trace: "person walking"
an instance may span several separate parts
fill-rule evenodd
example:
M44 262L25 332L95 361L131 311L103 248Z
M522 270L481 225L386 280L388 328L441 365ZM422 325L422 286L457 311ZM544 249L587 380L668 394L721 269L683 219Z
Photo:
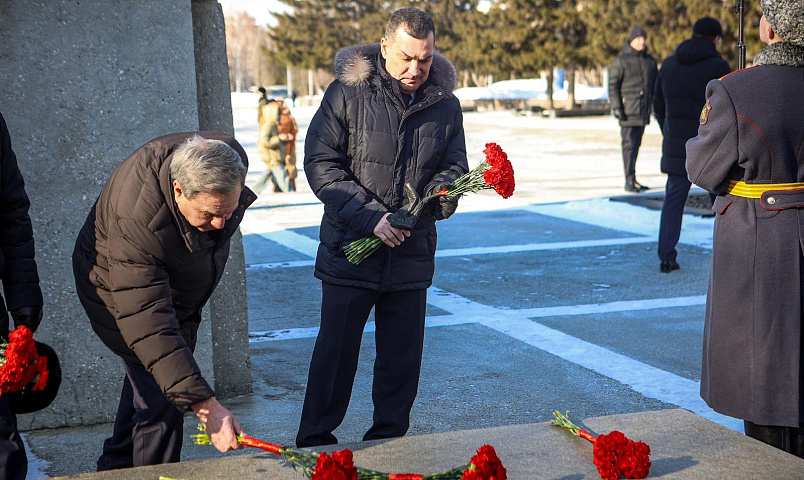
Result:
M800 118L804 108L804 0L762 0L759 36L766 45L754 59L754 66L709 82L706 89L706 102L700 115L698 135L686 143L687 169L691 182L716 194L713 250L704 331L700 396L717 412L744 420L746 435L804 458L804 351L802 320L804 316L804 192L804 129Z
M663 135L661 169L667 176L665 195L661 212L658 247L658 254L660 261L660 272L669 273L679 269L676 247L680 237L684 208L691 184L687 176L685 143L697 134L701 108L705 103L706 86L709 81L727 75L732 70L716 49L722 36L722 27L718 20L705 16L694 23L691 37L678 45L673 54L664 60L659 71L653 102L653 109Z
M611 106L614 116L618 119L621 130L621 142L625 179L625 191L635 193L649 189L636 181L635 166L645 127L650 121L653 94L657 75L657 65L655 60L648 52L646 43L647 33L642 27L635 25L629 33L628 41L624 46L620 54L616 56L610 68L608 89Z
M434 50L436 34L432 16L417 8L405 7L392 12L380 44L350 46L338 52L335 58L336 80L328 87L320 107L310 124L305 143L304 171L314 194L325 204L314 275L322 281L321 323L311 360L303 408L296 443L301 447L338 443L332 432L342 423L350 400L364 327L371 310L375 309L376 347L372 393L374 408L373 423L363 437L364 441L395 437L406 434L421 372L427 289L432 283L435 265L436 220L448 218L457 208L457 198L443 196L423 213L411 231L392 227L387 218L404 204L406 184L421 197L437 191L468 171L462 115L459 100L452 94L457 81L453 64ZM349 262L342 250L348 243L374 234L386 244L357 266Z
M261 176L252 188L255 193L261 194L270 181L275 191L286 192L291 191L290 176L286 166L286 156L291 142L295 142L295 133L282 130L282 111L284 104L283 99L274 99L262 106L262 122L259 128L257 146L261 159L265 165L265 169Z
M243 431L236 417L218 402L211 386L204 378L194 356L202 309L221 280L229 253L230 240L242 220L245 210L257 198L244 184L248 161L242 146L233 137L216 131L168 134L148 142L123 161L111 175L89 213L77 238L72 259L77 294L94 330L104 344L122 359L125 376L112 436L106 440L96 468L100 471L180 461L184 413L193 410L205 428L214 446L222 452L241 448L236 436Z
M42 320L43 302L35 256L35 248L32 225L29 213L30 202L25 189L24 180L20 172L5 119L0 112L0 277L5 297L0 294L0 336L5 340L9 340L9 312L15 327L25 325L34 333ZM28 468L28 461L23 442L18 431L17 420L10 401L10 394L0 395L0 478L10 480L25 480Z

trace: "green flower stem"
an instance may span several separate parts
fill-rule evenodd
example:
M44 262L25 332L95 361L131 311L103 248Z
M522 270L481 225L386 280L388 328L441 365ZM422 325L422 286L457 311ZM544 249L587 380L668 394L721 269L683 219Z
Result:
M564 414L562 414L557 410L553 412L555 419L550 421L550 424L565 428L572 432L575 436L579 435L580 428L568 419L568 411Z
M344 247L344 252L346 255L349 262L355 265L359 264L381 246L383 242L377 236L372 236L354 241Z

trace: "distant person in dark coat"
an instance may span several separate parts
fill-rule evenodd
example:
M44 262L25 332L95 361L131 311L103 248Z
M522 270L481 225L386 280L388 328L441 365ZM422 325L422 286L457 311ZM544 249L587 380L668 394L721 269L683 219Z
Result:
M236 418L217 401L213 389L204 378L193 355L203 308L221 279L228 257L231 236L235 233L247 207L257 198L244 184L248 161L242 146L229 135L210 131L167 135L146 143L121 163L104 186L79 233L73 253L73 268L78 296L94 330L106 346L121 358L126 373L112 436L106 440L97 465L100 471L180 461L184 413L192 410L204 424L214 446L222 452L241 448L236 437L242 430Z
M685 143L697 134L701 109L705 102L706 85L710 81L730 73L730 67L717 51L717 46L722 36L721 24L715 18L705 17L696 21L693 27L692 37L679 44L672 55L664 60L658 73L654 98L654 112L663 134L661 170L668 175L660 223L658 250L661 273L668 273L678 269L676 246L680 236L684 208L691 185L687 177Z
M457 198L445 197L422 215L411 231L394 228L386 218L404 204L404 185L408 182L420 197L436 192L468 170L460 103L453 93L456 82L455 70L449 61L435 51L435 22L425 11L409 7L396 10L389 19L382 43L344 48L335 57L336 80L331 83L309 127L305 145L304 170L312 190L325 205L314 275L322 281L321 324L311 362L297 442L300 447L338 443L332 432L341 424L349 403L365 324L373 307L375 312L376 355L372 394L374 405L373 424L363 438L369 440L402 436L408 431L410 411L417 393L423 349L427 288L431 285L435 266L436 220L447 218L456 210ZM350 264L342 250L347 243L375 234L386 244L358 265Z
M804 143L804 0L761 0L760 39L768 45L754 59L755 66L709 82L697 136L687 143L687 168L691 182L717 194L713 209L716 213L713 251L704 332L701 396L718 413L745 420L745 434L804 458L804 351L802 325L804 297Z
M5 298L0 294L0 335L5 340L9 339L9 311L15 326L24 325L36 332L42 318L43 302L36 263L32 225L28 212L30 204L25 189L24 181L19 169L5 120L0 112L0 277ZM17 429L17 420L10 404L8 395L1 395L0 400L0 479L15 480L25 480L27 473L28 461L22 440Z
M618 120L621 128L622 150L625 180L625 190L634 194L649 188L637 183L635 173L635 166L645 127L650 121L653 95L657 73L657 65L655 60L647 51L646 40L647 32L636 24L629 34L628 41L612 63L609 74L609 97L613 114Z

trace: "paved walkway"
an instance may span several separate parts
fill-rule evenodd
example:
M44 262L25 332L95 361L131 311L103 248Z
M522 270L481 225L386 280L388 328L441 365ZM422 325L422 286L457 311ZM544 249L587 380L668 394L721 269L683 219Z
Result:
M429 295L423 371L419 396L412 410L411 435L545 422L554 410L569 410L576 419L679 408L738 430L741 423L714 413L699 399L698 390L705 295L711 251L712 218L686 216L679 258L681 271L659 274L656 244L659 212L607 199L622 192L619 133L613 118L543 119L516 116L511 112L480 112L465 115L470 163L480 162L484 142L496 140L511 157L517 176L517 192L506 201L489 192L464 197L455 217L440 223L436 274ZM254 394L224 402L239 418L249 434L277 443L292 444L296 431L319 314L320 284L311 274L322 207L300 175L298 193L263 195L249 211L243 225L247 267L251 352ZM110 425L28 432L27 439L37 462L30 478L90 472ZM335 433L342 442L357 442L371 423L370 383L374 344L371 321L367 327L350 409L343 425ZM664 181L658 170L660 137L655 126L648 129L637 167L640 181L655 187ZM237 135L252 156L251 183L262 169L253 147L256 142L252 108L235 109ZM217 457L217 451L187 444L183 457L188 460ZM304 131L312 112L297 108L298 122ZM196 421L188 417L185 428L192 429Z

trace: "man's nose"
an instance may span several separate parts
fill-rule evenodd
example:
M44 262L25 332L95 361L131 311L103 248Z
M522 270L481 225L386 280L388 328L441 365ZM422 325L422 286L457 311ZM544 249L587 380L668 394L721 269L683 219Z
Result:
M210 223L211 226L216 229L221 229L225 226L226 218L222 217L214 217Z
M408 71L411 75L415 76L418 75L420 68L419 70L418 61L416 60L412 60L409 64Z

